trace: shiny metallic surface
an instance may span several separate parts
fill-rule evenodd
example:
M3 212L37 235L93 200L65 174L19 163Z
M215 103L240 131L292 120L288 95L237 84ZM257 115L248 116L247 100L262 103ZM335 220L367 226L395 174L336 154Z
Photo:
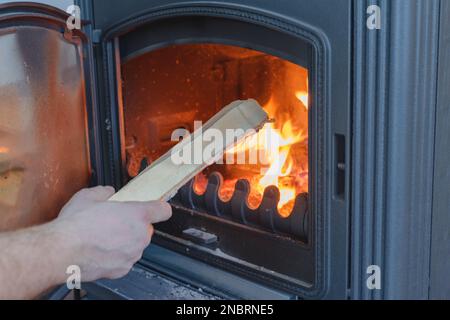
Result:
M0 32L0 231L14 229L47 221L55 217L65 202L69 200L72 194L88 184L90 174L88 145L87 141L84 81L79 45L66 40L63 34L55 30L31 26L3 28Z

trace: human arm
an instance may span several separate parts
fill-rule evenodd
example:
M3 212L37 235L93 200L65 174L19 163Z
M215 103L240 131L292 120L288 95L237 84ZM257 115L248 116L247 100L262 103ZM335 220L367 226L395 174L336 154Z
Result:
M14 299L33 298L51 287L65 282L68 276L66 272L68 266L77 265L81 270L81 278L83 282L106 278L115 279L126 275L136 261L140 259L143 251L150 243L153 232L152 224L169 219L171 215L171 207L165 202L134 202L122 203L105 201L115 192L111 187L97 187L90 189L85 189L76 194L61 211L57 219L47 224L17 231L0 234L0 299Z

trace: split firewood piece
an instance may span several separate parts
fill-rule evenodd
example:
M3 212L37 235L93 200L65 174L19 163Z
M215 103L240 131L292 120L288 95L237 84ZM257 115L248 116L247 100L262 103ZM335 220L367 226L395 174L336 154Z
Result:
M266 113L254 99L244 101L236 101L227 106L209 120L201 129L197 129L194 133L188 136L157 160L109 199L113 201L139 201L168 200L175 195L178 190L190 180L207 167L221 158L225 151L260 130L269 119ZM234 138L229 140L231 132ZM181 157L185 161L180 161Z

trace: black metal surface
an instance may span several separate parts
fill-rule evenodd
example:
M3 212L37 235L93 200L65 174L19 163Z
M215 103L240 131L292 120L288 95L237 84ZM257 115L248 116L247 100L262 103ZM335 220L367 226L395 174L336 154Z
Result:
M450 261L449 255L450 251L450 214L448 214L450 206L449 188L450 182L450 138L450 130L449 126L450 120L450 82L450 1L444 1L441 8L440 27L440 41L438 97L437 96L436 133L435 150L437 150L434 168L434 187L435 193L433 199L432 245L431 254L430 285L430 299L450 299Z
M182 284L166 276L163 276L144 266L137 264L131 270L125 277L115 280L101 280L91 283L86 283L82 284L82 288L86 291L86 296L82 299L87 300L183 300L216 300L221 298L202 289L191 286L186 284Z
M154 241L158 244L226 269L257 280L262 276L274 286L295 292L295 288L301 285L312 286L314 282L315 258L313 245L302 242L286 235L276 234L269 230L243 224L239 222L201 212L197 210L188 209L182 205L173 202L173 214L171 220L157 225L156 228L159 232ZM211 245L201 244L197 241L193 241L191 236L187 236L184 231L191 228L215 235L218 240Z
M354 71L353 134L351 142L353 151L349 160L351 176L351 259L348 265L351 280L349 284L350 296L355 299L427 299L437 280L441 290L450 287L448 268L444 259L435 262L444 269L443 276L430 282L430 266L434 269L430 253L438 248L447 250L444 256L449 267L449 225L445 225L449 215L449 147L449 118L442 111L450 106L449 100L436 102L436 92L448 92L450 71L449 64L438 60L438 49L448 50L448 29L439 31L439 10L449 1L406 0L396 1L384 0L378 1L384 18L381 30L368 30L366 26L367 17L366 8L374 2L368 0L354 1ZM382 268L382 279L381 290L370 290L366 284L368 266L375 264ZM446 229L446 241L432 244L431 239L441 227ZM445 166L435 167L433 160L436 156L441 162L445 158ZM438 218L440 225L438 229L432 230L432 218ZM447 43L437 43L441 32L447 36ZM444 149L434 149L436 141L445 141ZM437 84L444 79L444 72L448 78L437 89ZM441 201L448 205L438 208ZM437 135L444 135L437 139Z
M170 236L159 233L154 242L189 255L254 278L258 280L262 271L268 272L268 279L272 279L274 286L285 290L287 289L295 293L295 283L305 286L313 286L315 262L311 244L308 245L308 235L312 232L308 220L308 194L301 194L296 197L294 207L289 217L284 218L279 213L277 207L280 196L277 186L266 187L260 207L253 209L247 204L250 191L250 184L248 180L242 179L238 180L230 201L223 201L218 194L224 178L219 172L212 172L208 178L208 183L204 194L197 194L194 189L194 179L185 184L171 201L173 208L173 216L170 221L158 224L157 229ZM144 170L149 164L145 157L141 162L140 171ZM253 271L249 272L240 266L244 264ZM176 240L187 239L189 243ZM201 246L195 248L192 244Z
M173 251L157 245L151 244L144 252L143 258L138 264L152 270L156 270L163 276L181 283L187 284L191 287L198 288L204 292L208 292L221 298L230 299L284 300L291 299L295 299L294 295L269 287L237 275L220 268L212 266L201 261Z
M250 185L248 181L243 179L237 181L233 195L230 201L223 201L219 196L219 192L223 179L220 173L214 172L209 176L207 187L204 194L197 194L194 190L194 179L181 188L179 192L173 201L180 203L189 209L198 210L202 212L250 226L258 227L275 234L286 234L304 242L308 244L308 226L307 222L308 210L308 194L297 195L294 207L289 217L282 217L278 211L277 207L280 196L278 188L274 186L266 187L260 206L253 209L248 204L248 199L250 192Z
M212 245L218 242L218 238L216 235L209 233L203 231L198 229L192 228L188 228L182 232L184 236L196 243L203 245Z

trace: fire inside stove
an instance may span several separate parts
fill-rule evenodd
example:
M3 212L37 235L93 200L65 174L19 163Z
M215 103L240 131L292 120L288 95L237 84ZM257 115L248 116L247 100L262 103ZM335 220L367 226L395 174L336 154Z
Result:
M255 211L264 201L266 194L275 193L277 212L284 219L292 214L300 196L305 196L308 192L308 70L296 64L262 52L233 46L212 44L189 44L172 46L149 52L127 61L122 65L126 152L126 170L130 177L136 176L143 167L155 160L175 144L171 139L173 132L178 129L194 130L194 121L205 122L222 108L235 100L256 99L274 121L267 124L258 134L236 146L224 156L223 164L214 164L202 172L187 187L192 188L194 198L207 193L208 185L216 179L217 196L222 204L230 202L238 189L246 188L246 203L250 211ZM258 154L257 161L249 162L250 154Z
M224 163L226 168L212 168L220 172L225 171L225 178L219 191L219 197L225 201L229 201L234 193L238 179L247 179L250 183L250 193L248 199L249 207L256 208L260 206L265 189L270 186L274 186L278 188L280 196L277 206L281 215L285 217L290 215L294 206L296 195L308 192L307 139L307 133L295 126L292 120L288 119L284 122L277 120L273 123L269 123L256 135L238 145L226 153ZM289 117L275 101L271 101L263 107L272 119L281 119ZM201 173L195 179L193 187L197 194L205 193L208 181L207 173ZM251 152L256 152L261 159L265 159L264 164L234 165L240 157L246 160ZM299 91L298 94L301 99L303 107L307 109L307 93ZM228 164L230 155L233 160ZM277 143L271 143L267 141L277 141Z

